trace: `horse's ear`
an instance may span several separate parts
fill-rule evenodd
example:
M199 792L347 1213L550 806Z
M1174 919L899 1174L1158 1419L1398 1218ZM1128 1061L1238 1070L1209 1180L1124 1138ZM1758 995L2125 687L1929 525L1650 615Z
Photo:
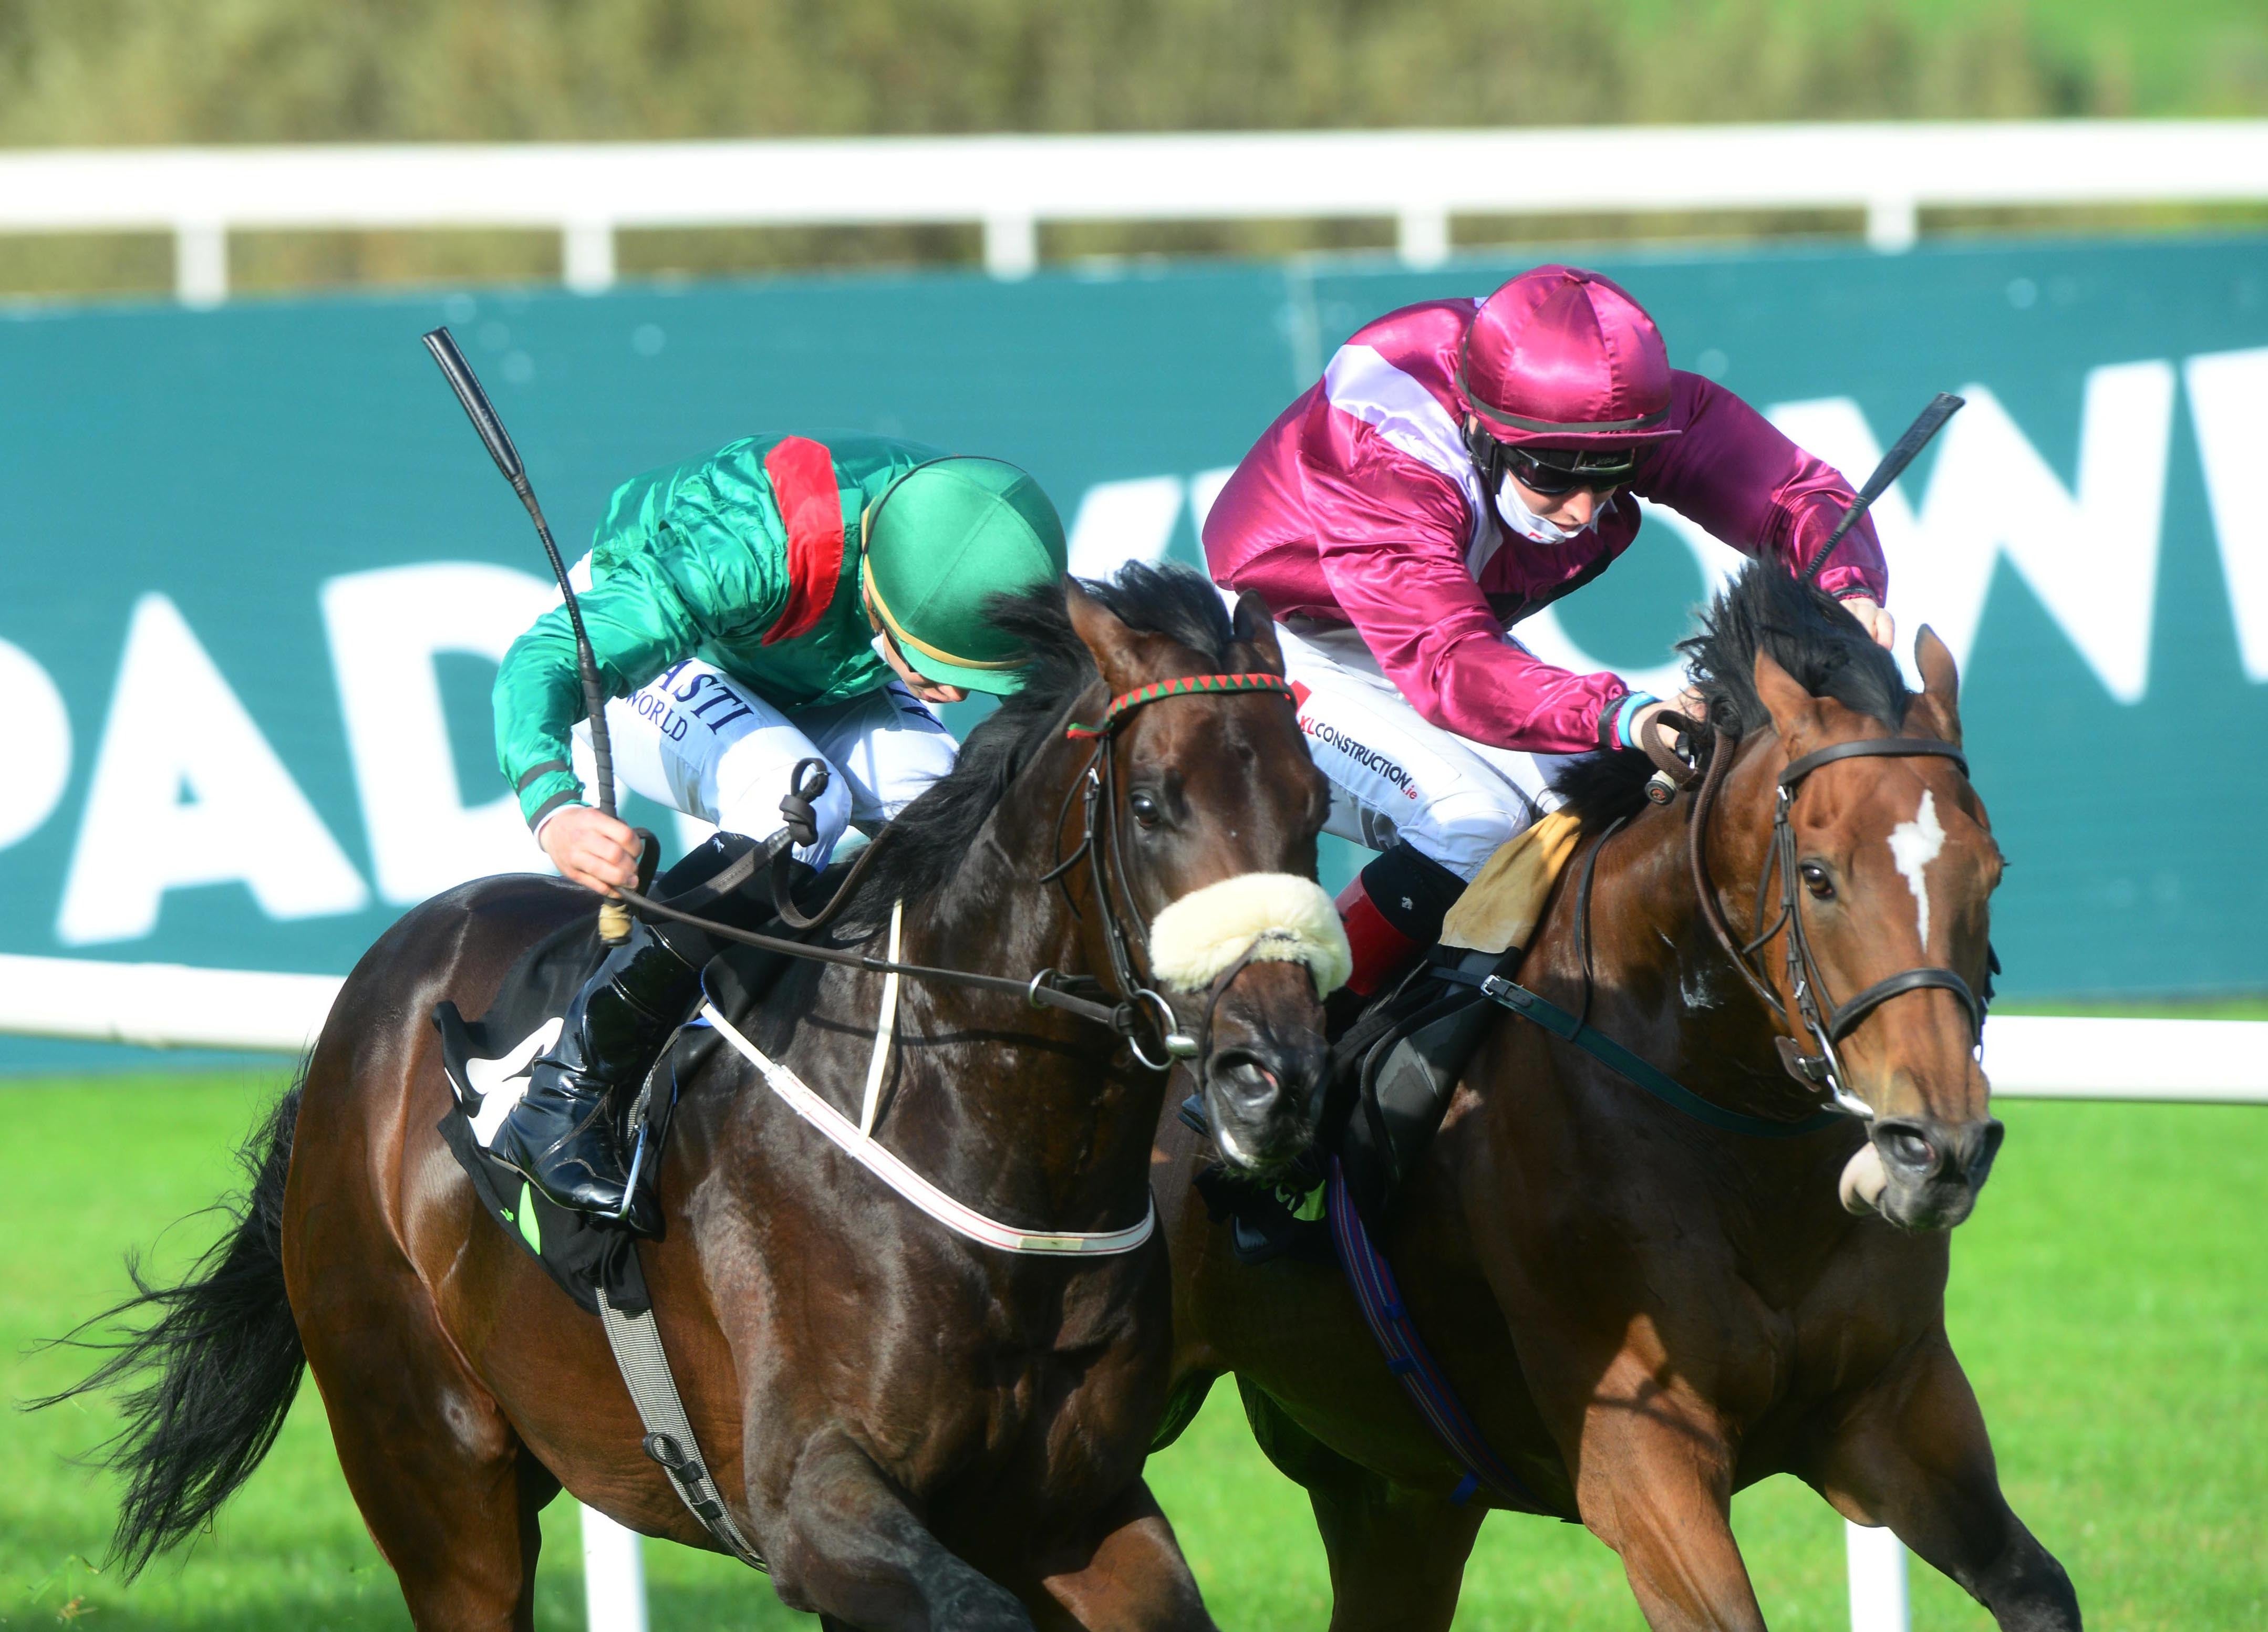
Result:
M1276 637L1273 618L1266 601L1257 592L1246 592L1239 597L1233 614L1233 638L1255 649L1265 671L1280 676L1285 671L1279 643Z
M1943 739L1956 744L1961 742L1961 725L1957 704L1958 679L1956 664L1948 648L1926 623L1918 629L1915 647L1916 665L1924 681L1924 695L1938 720Z
M1111 692L1119 693L1130 689L1140 669L1137 646L1141 637L1102 602L1086 592L1074 578L1065 584L1067 607L1073 629L1089 651Z
M1792 758L1800 752L1796 743L1816 733L1819 718L1818 701L1761 646L1756 653L1753 673L1756 691Z

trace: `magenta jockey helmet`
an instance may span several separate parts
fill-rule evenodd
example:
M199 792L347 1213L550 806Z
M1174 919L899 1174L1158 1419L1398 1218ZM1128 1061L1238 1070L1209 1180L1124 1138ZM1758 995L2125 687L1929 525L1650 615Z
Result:
M1482 303L1465 336L1458 383L1483 432L1500 444L1583 449L1626 448L1678 434L1666 422L1671 398L1671 372L1663 340L1652 319L1627 292L1596 272L1549 264L1512 278Z

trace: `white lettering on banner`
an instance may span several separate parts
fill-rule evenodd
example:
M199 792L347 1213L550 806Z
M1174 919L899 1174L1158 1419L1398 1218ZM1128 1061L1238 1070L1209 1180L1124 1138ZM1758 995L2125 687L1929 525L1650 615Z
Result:
M1184 496L1184 483L1180 477L1168 475L1106 482L1089 487L1082 499L1068 541L1069 572L1079 577L1107 577L1131 560L1152 563L1162 558L1169 547Z
M57 937L70 946L137 938L155 930L166 892L189 886L241 882L270 918L287 920L358 911L369 904L370 892L176 608L165 595L151 593L135 606L61 904Z
M2066 488L1987 386L1963 386L1969 407L1946 427L1920 516L1894 488L1873 507L1890 569L1892 610L1904 631L1928 621L1962 663L1971 651L1997 561L2004 554L2116 701L2138 702L2146 693L2176 381L2170 362L2151 361L2097 367L2088 375L2082 405L2076 490ZM1779 405L1768 412L1773 423L1797 442L1859 481L1880 460L1880 445L1849 398Z
M0 780L0 849L15 844L36 831L55 810L68 785L72 759L72 738L66 704L50 676L30 655L13 644L0 641L0 737L9 747L9 774Z
M1222 467L1199 472L1184 482L1177 476L1139 478L1094 485L1084 495L1068 540L1069 571L1075 576L1090 578L1107 577L1130 560L1153 563L1164 558L1171 544L1185 490L1193 524L1199 539L1213 504L1236 468Z
M501 566L464 562L436 562L356 573L326 581L320 595L379 894L391 904L409 905L472 878L546 867L510 790L468 806L459 782L434 658L446 651L499 662L508 647L558 595L556 584Z
M2183 365L2242 659L2249 680L2268 682L2268 511L2260 501L2261 475L2268 467L2268 348L2193 357Z

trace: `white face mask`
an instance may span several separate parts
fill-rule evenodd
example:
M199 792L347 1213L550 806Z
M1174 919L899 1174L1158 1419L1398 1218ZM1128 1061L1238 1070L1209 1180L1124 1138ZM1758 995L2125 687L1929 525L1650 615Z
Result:
M1544 518L1527 505L1509 473L1503 477L1495 499L1503 521L1515 532L1535 542L1557 545L1572 540L1588 528L1568 528ZM1594 521L1609 507L1603 502L1594 512Z

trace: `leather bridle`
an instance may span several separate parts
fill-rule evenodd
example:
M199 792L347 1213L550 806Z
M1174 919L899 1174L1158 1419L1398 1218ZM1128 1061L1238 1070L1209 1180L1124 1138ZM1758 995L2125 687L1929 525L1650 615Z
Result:
M1278 675L1247 673L1186 677L1149 684L1113 698L1101 722L1092 726L1073 723L1064 731L1067 739L1093 739L1095 747L1064 802L1056 827L1057 843L1073 798L1083 794L1083 829L1079 845L1041 880L1057 883L1074 917L1082 915L1065 878L1079 861L1088 858L1107 955L1118 989L1138 1012L1145 1010L1158 1020L1162 1057L1152 1061L1135 1032L1126 1033L1128 1045L1138 1062L1149 1070L1167 1070L1175 1060L1191 1059L1209 1051L1215 1011L1227 986L1251 959L1253 948L1213 981L1197 1034L1179 1031L1172 1003L1138 971L1132 942L1141 941L1144 962L1148 961L1148 933L1142 915L1135 908L1123 844L1123 821L1119 813L1113 744L1117 728L1130 714L1152 703L1178 696L1272 691L1297 702L1290 684ZM1098 849L1098 810L1108 810L1107 842ZM1114 878L1124 915L1112 894Z
M1799 1037L1783 1036L1776 1043L1789 1074L1828 1093L1838 1108L1871 1121L1876 1113L1845 1086L1837 1046L1882 1003L1908 992L1942 989L1959 997L1971 1022L1972 1047L1979 1046L1987 1003L1959 973L1944 967L1911 967L1873 984L1838 1004L1833 1001L1809 937L1800 902L1797 845L1792 822L1793 805L1806 778L1827 763L1862 757L1950 759L1967 776L1967 759L1957 744L1937 739L1896 737L1843 742L1792 760L1778 775L1772 841L1756 889L1754 936L1742 942L1730 927L1706 866L1709 819L1740 742L1719 729L1689 823L1688 849L1691 875L1705 919L1744 981L1781 1022L1808 1036L1816 1052L1806 1052ZM1750 960L1777 935L1784 935L1784 965L1794 1012ZM1778 913L1766 923L1767 896L1776 875L1778 881Z

